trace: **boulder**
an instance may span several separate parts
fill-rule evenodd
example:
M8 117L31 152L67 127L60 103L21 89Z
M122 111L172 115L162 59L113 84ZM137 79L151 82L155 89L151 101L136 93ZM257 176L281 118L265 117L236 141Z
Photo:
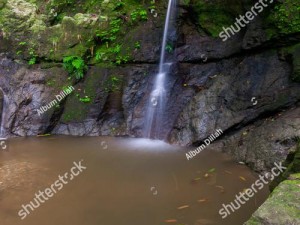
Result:
M294 174L290 176L290 180L287 180L283 182L273 191L271 195L264 204L260 206L258 210L253 214L249 221L246 222L245 225L277 225L286 224L284 225L300 224L300 179L300 173Z

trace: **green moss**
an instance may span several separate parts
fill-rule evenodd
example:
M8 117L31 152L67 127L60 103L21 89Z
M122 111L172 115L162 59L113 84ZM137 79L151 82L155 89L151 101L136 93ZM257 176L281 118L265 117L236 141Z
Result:
M62 122L68 123L69 122L80 121L84 119L86 115L87 111L86 111L85 107L81 107L77 110L68 110L68 112L64 113L62 118ZM83 102L82 104L84 104Z
M82 57L84 56L89 49L87 45L86 47L85 45L81 43L71 48L66 49L66 50L63 55L76 55Z
M88 30L86 27L86 23L83 23L70 17L65 17L62 22L63 23L48 28L43 32L39 35L41 36L39 44L41 45L37 50L38 54L42 57L57 61L62 61L63 57L71 55L75 55L81 57L85 56L89 52L91 48L94 44L93 36L93 32L92 25ZM39 40L33 39L37 42Z
M270 39L277 36L278 34L278 33L274 27L269 27L265 30L266 38L269 39Z
M298 141L298 144L296 152L292 153L291 156L287 159L285 163L284 163L287 168L285 172L283 173L273 181L270 185L270 189L272 190L280 183L285 180L289 178L290 175L296 173L300 173L300 141ZM289 158L292 158L291 161Z
M56 80L54 79L49 79L46 81L46 85L50 87L52 87L56 85Z
M298 174L294 174L290 175L290 179L295 180L300 180L300 173L296 173Z
M122 87L123 82L123 78L121 76L115 75L111 75L104 83L104 88L105 92L109 93L114 92L120 92Z
M268 224L299 224L300 220L300 209L299 211L300 203L298 200L300 196L299 188L300 182L299 180L286 180L279 185L273 192L264 204L255 212L250 220L245 225Z
M235 17L242 13L243 11L242 5L241 1L235 0L221 0L208 1L202 0L195 0L191 2L191 6L195 14L195 19L199 26L214 37L218 37L219 33L221 32L223 27L227 27L233 24Z
M77 121L75 122L83 121L86 117L87 114L89 110L89 107L88 107L91 103L92 102L86 103L79 101L79 96L78 94L80 93L77 88L71 95L70 95L66 104L65 107L64 113L63 113L61 121L64 123L73 122Z
M273 25L279 33L283 34L287 34L300 32L300 0L286 0L281 2L277 2L273 10L269 15L267 19L269 23Z
M247 222L245 225L261 225L262 224L260 220L259 219L255 217L250 217L252 218L248 221Z
M85 92L86 95L90 97L90 98L92 102L95 98L96 96L96 91L100 84L99 80L104 76L102 74L96 75L93 73L86 79L84 88Z
M204 12L199 15L198 20L201 26L207 31L214 37L218 37L220 32L221 31L223 26L226 27L230 26L233 22L233 18L225 14L221 11L219 11L215 10L217 11ZM215 15L214 19L212 21L211 15Z
M6 5L7 1L8 0L0 0L0 9L1 9Z
M298 148L296 152L292 163L289 167L288 169L289 173L300 173L300 142L299 140Z
M290 56L292 61L293 67L292 80L298 82L300 82L300 44L298 44L284 49L284 53L289 56Z
M104 77L107 71L107 68L103 66L97 66L91 69L86 76L84 83L78 86L74 92L70 96L66 104L64 112L62 116L62 122L65 123L72 122L77 121L75 122L83 121L86 117L96 97L97 90L104 85ZM80 101L80 99L89 99L89 101ZM106 98L105 94L99 98Z
M0 28L4 33L5 37L12 42L12 47L10 50L16 57L28 60L32 59L29 53L29 48L33 48L38 60L43 59L57 61L62 61L63 57L70 55L74 55L90 59L94 57L97 49L102 49L108 55L107 60L97 60L100 62L112 61L119 65L127 62L131 57L130 53L126 51L118 52L112 52L113 48L117 47L117 43L121 43L124 36L130 30L143 21L147 20L147 14L148 7L155 7L156 4L149 0L141 2L137 0L111 0L105 1L89 0L85 1L75 0L52 0L48 1L36 0L9 0L0 13ZM133 23L130 15L136 11L139 18L137 22ZM28 45L21 47L16 44L21 41L27 41ZM6 3L4 0L0 0L0 5ZM16 9L19 15L16 15L12 9ZM92 60L93 64L98 62ZM111 48L105 51L107 47Z
M293 72L292 79L297 82L300 82L300 46L299 44L293 53Z
M191 0L181 0L180 3L181 5L185 6L189 6L191 2Z
M34 22L37 18L35 5L32 4L24 0L12 0L8 2L7 2L4 8L1 10L0 15L0 29L1 29L5 32L8 37L11 37L16 35L20 37L22 32L29 29ZM11 10L11 8L15 8L15 11ZM16 12L17 10L18 14Z

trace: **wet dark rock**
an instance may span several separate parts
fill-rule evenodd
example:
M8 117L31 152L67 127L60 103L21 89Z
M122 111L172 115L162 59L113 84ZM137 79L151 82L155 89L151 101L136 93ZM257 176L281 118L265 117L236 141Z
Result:
M4 94L7 98L7 104L5 104L2 113L5 113L4 122L4 130L7 136L25 136L36 135L43 132L51 123L50 118L55 109L51 109L40 116L38 115L37 110L54 99L55 95L53 93L59 93L58 88L47 86L47 79L50 77L56 81L56 85L62 84L61 81L66 79L66 73L62 68L40 69L29 69L25 66L4 57L0 61L0 86Z
M211 148L216 148L233 156L236 161L244 163L257 172L261 173L270 172L273 167L275 162L284 162L289 154L295 153L297 147L299 136L300 138L300 131L298 127L300 126L300 106L298 106L293 108L287 109L269 116L263 117L256 121L240 129L231 129L228 133L223 135L218 141L218 143L212 145Z
M211 86L196 94L179 116L170 137L172 143L184 145L190 145L207 137L217 129L227 130L238 125L241 126L250 122L264 113L275 111L285 106L293 105L300 100L300 93L299 84L291 82L289 75L291 72L291 68L289 64L278 59L277 53L273 51L269 51L262 54L246 57L244 59L238 58L223 61L214 65L216 70L204 71L202 66L202 73L207 75L211 73L210 78ZM198 79L203 79L199 75ZM256 101L251 101L253 97ZM257 101L256 105L252 104Z
M300 173L291 175L290 179L283 182L272 192L272 194L266 201L252 216L249 221L246 222L245 225L264 225L287 224L300 224L300 210L299 212L300 205L299 201L300 195L299 189L300 183Z
M249 24L247 28L248 28L247 31L244 36L242 44L243 49L251 49L261 45L267 41L267 36L265 32L265 30L263 26L263 22L261 17L257 17L254 22Z
M200 35L197 31L193 25L184 24L181 28L180 32L185 33L185 45L180 47L176 49L177 59L180 62L191 62L202 63L207 60L209 61L219 59L226 58L232 55L236 54L240 52L242 48L242 39L241 34L238 34L227 41L223 42L220 38L212 38L205 35Z

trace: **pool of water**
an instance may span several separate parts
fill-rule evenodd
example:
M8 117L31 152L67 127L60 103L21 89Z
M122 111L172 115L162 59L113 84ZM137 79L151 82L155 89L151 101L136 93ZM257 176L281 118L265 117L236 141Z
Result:
M258 177L245 166L235 163L227 155L210 150L205 150L192 159L188 161L185 154L189 149L169 145L163 142L140 139L101 137L86 137L82 138L49 136L37 138L18 138L9 141L9 151L0 151L0 225L51 225L55 224L64 225L161 225L165 224L186 225L242 225L262 203L268 195L268 186L261 190L251 199L237 211L223 220L218 213L223 203L227 204L234 200L236 194L250 187ZM35 194L48 188L58 180L58 176L66 174L79 160L85 168L79 175L66 184L50 198L42 203L32 211L22 220L18 214L23 205L29 204L35 198Z

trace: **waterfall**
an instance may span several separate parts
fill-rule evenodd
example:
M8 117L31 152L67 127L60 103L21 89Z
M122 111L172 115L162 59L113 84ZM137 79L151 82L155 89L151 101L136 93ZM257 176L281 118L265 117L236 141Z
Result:
M173 29L172 25L176 24L175 23L176 13L176 0L169 0L166 19L165 24L162 45L159 67L159 71L155 78L154 83L147 106L146 113L144 132L144 137L150 138L161 139L163 138L163 134L161 134L161 127L164 120L163 115L164 117L164 110L166 102L166 78L169 72L172 62L166 62L166 50L168 38L170 34Z

